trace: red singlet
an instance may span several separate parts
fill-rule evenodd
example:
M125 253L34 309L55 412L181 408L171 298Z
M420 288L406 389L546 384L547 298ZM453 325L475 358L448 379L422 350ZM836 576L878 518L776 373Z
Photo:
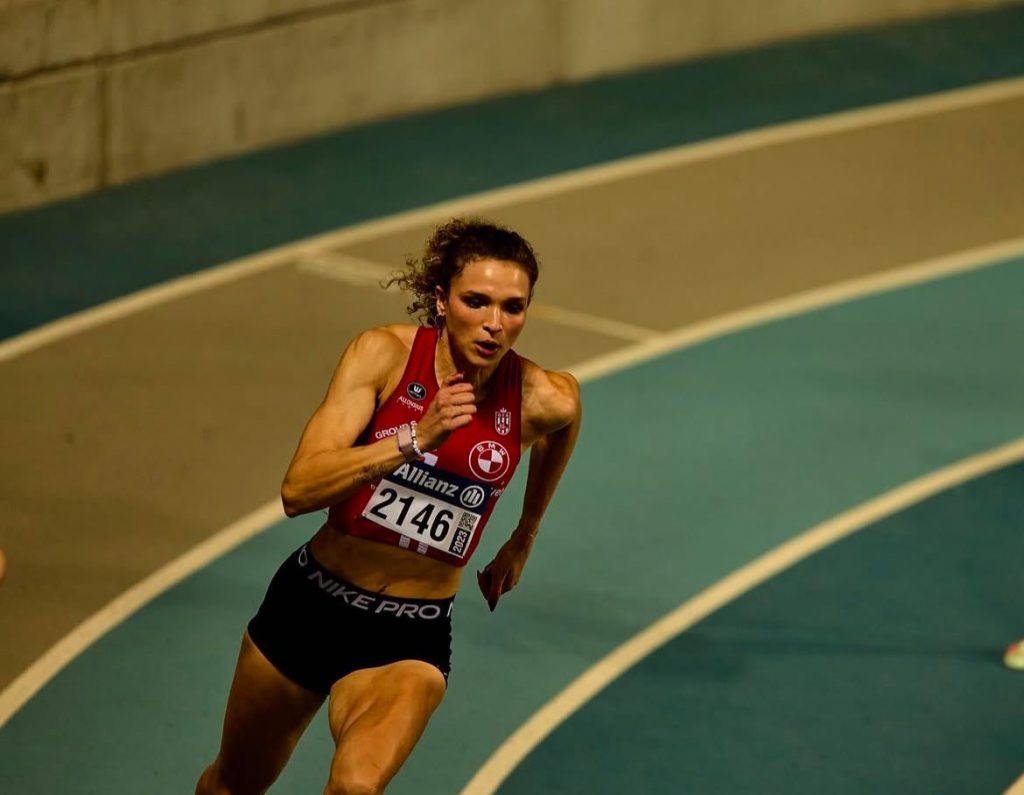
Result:
M363 487L347 499L331 507L328 522L343 533L409 549L456 566L465 566L480 540L483 529L499 497L510 482L520 458L521 360L512 350L507 352L496 369L487 398L479 404L470 424L455 431L440 447L423 455L421 459L402 464L397 470ZM417 330L410 356L398 386L376 413L358 443L365 444L396 435L398 426L420 419L438 391L434 360L438 337L438 330L422 327Z

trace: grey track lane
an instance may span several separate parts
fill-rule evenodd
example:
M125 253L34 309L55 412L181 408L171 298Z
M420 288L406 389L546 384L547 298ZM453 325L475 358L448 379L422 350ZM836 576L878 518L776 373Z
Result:
M510 206L496 215L526 232L550 265L543 275L541 299L557 305L663 330L810 288L1024 234L1024 97L996 103L769 146ZM414 251L428 231L426 226L347 248L346 253L384 262L396 261L405 251Z

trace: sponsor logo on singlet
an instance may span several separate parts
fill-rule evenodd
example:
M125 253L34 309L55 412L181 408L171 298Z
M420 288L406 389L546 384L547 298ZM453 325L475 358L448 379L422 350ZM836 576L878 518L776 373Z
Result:
M511 430L512 416L511 411L503 407L496 412L494 418L496 431L501 435L508 435Z
M464 488L459 498L462 505L472 509L479 507L486 500L486 494L483 488L475 485Z
M414 400L422 400L426 397L427 391L423 385L417 382L410 382L407 387L407 394Z
M469 454L469 466L474 475L482 481L491 482L501 479L508 471L512 460L504 445L494 441L483 441L473 447Z
M460 485L433 474L428 470L407 462L391 473L390 478L400 479L405 482L419 487L420 491L436 493L446 497L456 497L459 493Z
M405 463L381 479L362 512L362 517L400 534L399 546L424 554L431 548L461 557L470 549L474 535L483 520L482 507L490 495L491 487L473 481L458 474L434 467L424 456L425 461Z
M424 406L409 399L401 394L398 398L398 402L420 413L424 412Z

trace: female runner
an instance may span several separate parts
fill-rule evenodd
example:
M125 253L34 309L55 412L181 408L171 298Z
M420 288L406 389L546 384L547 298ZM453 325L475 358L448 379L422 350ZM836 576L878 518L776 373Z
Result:
M219 755L201 776L196 793L262 793L275 781L316 710L329 697L328 721L336 745L325 793L381 793L407 757L445 693L450 664L451 607L463 572L496 501L509 482L523 450L532 450L520 523L477 579L490 608L519 581L542 517L571 454L580 424L579 387L570 374L546 371L511 350L524 325L539 267L530 245L515 232L483 221L455 219L434 231L421 262L410 262L404 275L394 280L416 297L409 310L428 320L428 326L394 325L364 331L345 349L323 402L306 425L282 486L282 502L289 517L329 507L327 523L280 567L244 636L228 701Z

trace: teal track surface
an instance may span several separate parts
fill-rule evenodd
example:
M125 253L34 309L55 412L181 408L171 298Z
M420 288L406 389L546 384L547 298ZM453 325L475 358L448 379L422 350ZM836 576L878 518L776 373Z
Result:
M457 602L453 680L447 698L389 793L454 793L509 733L586 667L686 599L795 534L909 480L1023 434L1024 408L1004 396L1024 394L1018 342L1024 338L1024 260L1013 260L974 272L859 300L720 338L586 385L587 430L547 521L542 554L531 560L527 583L492 616L471 591ZM557 730L505 784L506 792L828 791L995 792L1019 774L1023 761L1013 737L1023 681L998 668L997 648L1022 630L1014 582L1021 557L1021 476L1019 465L937 497L826 550L720 611L646 660ZM377 125L0 219L0 289L20 300L4 304L0 335L9 335L149 284L344 224L576 167L755 127L1024 73L1024 9L1014 9L797 43ZM280 560L314 531L321 518L313 515L277 525L167 592L87 650L0 729L0 761L6 792L187 792L216 746L239 633ZM332 746L322 714L307 733L275 793L320 792ZM519 494L511 493L498 508L495 527L514 523ZM779 716L796 712L802 730L780 729ZM495 532L477 555L486 561L500 540ZM627 434L620 420L644 396Z
M529 584L492 617L470 591L457 604L453 679L445 702L390 793L455 792L505 736L588 665L687 598L795 534L904 482L1020 435L1024 414L999 396L1024 393L1024 371L1010 367L1024 332L1018 297L1024 293L1024 262L1017 260L972 273L861 300L728 336L587 385L588 431L546 524L543 554L530 561ZM238 633L278 561L316 529L316 516L279 525L180 584L95 645L21 710L3 730L0 762L18 791L59 791L61 781L73 770L83 792L116 791L118 781L145 781L149 792L183 792L216 741ZM951 589L942 609L954 602L960 620L981 622L970 634L951 633L947 643L975 648L962 665L976 664L981 678L973 687L949 687L947 709L969 716L980 687L992 693L995 661L978 659L980 644L998 642L988 603ZM305 739L276 791L304 793L322 786L331 745L321 718ZM881 549L873 564L891 572L920 565L920 554L906 544ZM830 766L801 757L806 787L829 791ZM554 739L576 748L594 738L586 718L569 723ZM679 698L705 684L705 674L682 666ZM534 792L537 761L531 760L508 791ZM497 527L513 524L519 494L509 494L494 517ZM871 648L897 631L892 625L866 628L858 641ZM996 556L992 578L1008 582L1020 558ZM615 736L622 759L644 749L625 731ZM644 402L628 433L622 433L621 418L642 394ZM939 755L922 793L949 777ZM935 625L919 633L923 655L936 650ZM892 752L915 752L914 737L897 750L898 731L887 731ZM656 672L690 639L649 661ZM500 540L493 534L479 554L487 560ZM754 683L736 675L732 698ZM821 613L787 615L813 626ZM992 776L1013 765L1004 753ZM901 665L897 672L916 679L913 665ZM114 758L117 768L96 765L93 760ZM813 664L813 649L793 663ZM52 762L52 748L62 748L60 765ZM863 660L853 647L850 667ZM1001 628L1013 632L1010 616Z
M975 15L941 19L782 45L371 125L287 147L137 183L43 209L0 217L0 293L20 299L0 304L0 339L146 286L320 232L420 206L600 162L755 128L1024 74L1024 8L1012 7Z
M640 663L557 730L510 778L502 793L737 792L840 793L999 793L1021 774L1020 723L1024 678L1010 674L998 663L1001 649L1021 628L1019 562L1024 559L1024 532L1005 532L1024 516L1024 465L1018 464L945 492L868 528L807 560L727 606Z

